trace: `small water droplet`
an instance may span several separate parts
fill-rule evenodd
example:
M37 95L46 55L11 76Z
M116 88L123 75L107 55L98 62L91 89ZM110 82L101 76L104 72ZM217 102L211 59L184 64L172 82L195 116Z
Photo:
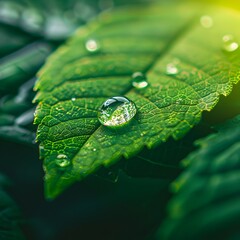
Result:
M59 167L66 167L70 165L70 161L69 161L67 156L64 154L60 154L57 156L56 163Z
M99 45L97 41L93 39L89 39L89 41L88 39L85 45L86 49L90 52L95 52L99 50Z
M133 87L138 88L136 89L141 89L147 87L148 85L148 83L146 77L143 73L139 72L135 72L132 76L132 80L133 78L132 83Z
M118 97L114 97L110 98L103 103L99 110L98 117L100 123L106 126L113 127L125 125L128 122L136 115L137 111L135 104L132 101L125 97L117 96Z
M228 35L224 35L223 38L223 49L228 52L232 52L238 49L239 45L235 40L233 36L229 34Z
M211 17L206 15L205 15L201 17L200 20L201 25L205 28L211 28L213 25L213 21Z
M174 75L178 73L178 69L176 65L176 62L172 62L172 63L167 64L166 69L166 73L169 75Z
M95 153L96 149L96 148L94 148L93 150Z
M71 98L72 101L76 101L76 98Z

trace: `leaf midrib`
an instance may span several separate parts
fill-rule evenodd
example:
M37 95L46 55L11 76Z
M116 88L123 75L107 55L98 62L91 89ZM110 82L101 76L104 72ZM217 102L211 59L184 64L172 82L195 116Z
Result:
M143 74L145 74L153 68L158 60L159 59L167 54L173 45L181 39L188 31L191 28L196 24L196 19L200 17L199 16L195 16L191 18L188 23L177 32L175 36L173 36L172 41L171 39L167 45L166 43L166 47L154 58L152 62L143 72ZM103 125L99 125L89 137L81 147L78 152L72 158L74 162L74 160L77 155L85 145L88 141L88 139ZM132 85L126 92L124 95L126 95L129 93L133 90L133 89ZM148 99L148 101L152 103L153 102ZM158 109L160 108L158 107L157 107Z

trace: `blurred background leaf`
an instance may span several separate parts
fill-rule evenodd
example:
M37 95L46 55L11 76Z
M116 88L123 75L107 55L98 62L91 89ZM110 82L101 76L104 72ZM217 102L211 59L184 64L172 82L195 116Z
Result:
M24 223L23 222L21 218L21 215L19 210L15 203L8 194L5 193L4 188L10 184L8 179L4 176L0 174L0 239L5 240L22 240L26 239L23 234L21 230L20 225Z
M240 197L240 133L239 116L225 124L220 128L219 132L197 141L196 144L200 147L197 151L189 155L183 162L183 164L189 166L172 185L172 189L177 193L175 195L168 204L168 217L164 222L158 232L156 239L200 239L238 239L240 235L239 231L240 223L240 207L239 203Z

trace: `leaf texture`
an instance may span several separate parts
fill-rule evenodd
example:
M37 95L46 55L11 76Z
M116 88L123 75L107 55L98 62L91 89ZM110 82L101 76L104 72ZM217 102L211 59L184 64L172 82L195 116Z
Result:
M199 6L183 5L168 6L160 5L144 5L137 8L129 8L105 14L77 32L71 40L50 57L48 62L39 74L39 79L35 87L38 93L35 99L39 103L36 113L35 122L38 126L37 140L41 143L40 150L40 157L44 159L44 167L46 171L46 195L52 199L74 182L83 178L93 172L102 165L107 166L114 163L122 156L129 158L137 153L145 146L151 148L165 141L170 137L178 139L185 135L200 120L202 111L210 111L217 103L220 95L228 95L233 87L239 80L240 73L239 66L239 50L230 53L223 50L222 36L229 33L240 39L239 32L235 29L235 24L240 21L238 13L228 9L216 8L205 9L201 11ZM110 96L124 95L136 103L138 114L129 126L114 131L100 125L97 116L98 107ZM132 88L132 74L138 71L143 72L147 77L149 84L147 88L139 90ZM205 28L199 22L199 17L207 12L215 22L212 28ZM59 154L65 154L72 164L64 168L59 168L56 164L56 159ZM95 39L100 45L99 51L93 53L88 51L85 46L87 39ZM173 64L178 69L176 74L169 73L167 68Z
M36 73L43 64L52 50L58 46L61 41L66 39L78 26L83 24L94 15L103 10L97 8L97 1L86 2L83 0L79 0L70 1L60 0L56 2L44 0L24 1L26 0L14 0L10 1L0 0L0 95L0 138L10 141L31 145L34 143L36 128L32 126L33 119L32 108L34 108L32 102L33 94L32 89L36 79L35 78ZM66 21L62 16L66 11L71 18ZM79 9L78 14L74 14L75 9Z

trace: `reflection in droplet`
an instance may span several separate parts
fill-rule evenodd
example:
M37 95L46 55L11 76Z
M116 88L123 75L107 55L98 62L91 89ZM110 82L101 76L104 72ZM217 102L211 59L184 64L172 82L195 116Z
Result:
M99 50L99 45L97 41L93 39L89 39L86 43L85 45L86 49L90 52L95 52Z
M213 21L211 17L206 15L205 15L201 17L200 20L201 25L205 28L211 28L213 25Z
M227 34L229 35L224 35L223 38L223 49L228 52L233 52L238 49L239 45L235 40L233 36L234 35Z
M132 101L125 97L117 96L118 97L114 97L110 98L103 103L99 110L98 117L99 120L101 124L111 127L122 126L129 122L132 118L136 115L137 111L135 104Z
M56 164L60 167L64 167L62 168L69 166L70 164L70 162L68 158L65 154L59 154L57 157L56 162L55 160Z
M147 87L148 85L147 79L145 75L143 73L139 72L135 72L132 76L132 83L133 87L138 88L136 89L141 89Z

